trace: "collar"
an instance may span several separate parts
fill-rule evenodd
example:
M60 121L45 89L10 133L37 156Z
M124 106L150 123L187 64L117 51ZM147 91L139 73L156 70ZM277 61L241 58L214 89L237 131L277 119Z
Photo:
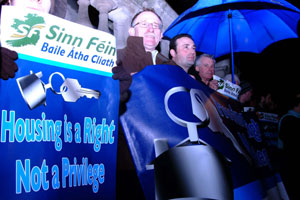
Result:
M153 64L156 65L156 57L158 53L158 51L156 50L154 50L151 52Z

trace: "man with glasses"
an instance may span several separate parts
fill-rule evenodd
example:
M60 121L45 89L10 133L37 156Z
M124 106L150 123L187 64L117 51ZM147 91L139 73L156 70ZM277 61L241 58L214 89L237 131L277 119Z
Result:
M124 49L118 50L117 54L118 58L118 63L122 62L122 65L128 73L133 73L138 72L148 65L158 64L162 64L168 61L168 59L159 53L156 49L163 36L162 31L162 22L160 16L152 9L145 8L145 9L135 15L132 20L131 25L129 29L129 36L127 40L127 45Z
M124 102L130 97L128 89L131 83L131 74L138 72L148 65L163 64L169 61L169 59L160 54L156 49L162 38L162 22L160 17L153 9L144 9L133 17L129 31L129 36L127 40L127 46L123 49L118 50L117 55L117 66L112 69L114 74L112 78L120 80L120 98L121 100L120 109L121 114L123 109L126 109ZM117 155L117 180L116 184L117 188L117 199L144 199L144 196L136 172L128 147L124 134L121 127L119 128Z

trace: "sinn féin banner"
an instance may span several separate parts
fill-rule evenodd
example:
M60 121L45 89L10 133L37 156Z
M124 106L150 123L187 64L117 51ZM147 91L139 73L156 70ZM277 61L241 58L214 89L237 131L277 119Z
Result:
M0 115L1 125L0 148L1 161L0 168L0 199L115 199L116 159L118 125L119 83L112 79L111 68L115 65L116 57L116 50L115 37L110 34L67 21L58 17L33 10L22 9L10 6L3 6L1 20L1 46L18 52L19 57L17 61L18 69L15 78L7 80L0 80Z

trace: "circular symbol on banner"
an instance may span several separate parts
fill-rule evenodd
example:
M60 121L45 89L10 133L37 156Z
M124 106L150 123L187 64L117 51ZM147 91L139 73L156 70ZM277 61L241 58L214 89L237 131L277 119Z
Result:
M189 125L193 124L194 126L198 126L203 124L207 121L209 120L209 116L201 99L200 94L199 96L196 92L195 95L191 94L191 98L192 104L193 114L200 120L197 122L193 122L184 120L178 117L171 112L168 102L171 96L176 93L181 92L186 92L190 93L190 91L183 87L179 86L180 87L175 87L171 89L166 93L164 101L165 104L165 108L168 115L174 122L182 126L186 127ZM194 113L201 113L202 117L198 117L200 116ZM192 100L196 98L196 102ZM197 110L197 111L195 110L196 108Z

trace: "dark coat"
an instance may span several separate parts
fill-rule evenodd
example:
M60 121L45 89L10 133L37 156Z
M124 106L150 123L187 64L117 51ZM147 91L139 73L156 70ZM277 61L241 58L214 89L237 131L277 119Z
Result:
M150 52L146 52L144 47L143 44L143 37L129 36L127 40L127 45L125 48L117 50L117 58L119 62L122 61L122 64L125 69L128 73L138 72L142 70L145 66L152 65L153 65L152 56ZM162 54L158 53L156 57L156 64L169 64L169 59L162 55Z
M117 169L116 180L117 199L144 199L143 192L136 173L135 168L128 146L123 130L121 126L119 126L118 144L117 153ZM143 38L139 37L129 36L127 40L127 45L125 48L117 50L117 63L125 69L127 73L139 72L144 68L149 65L153 65L152 56L150 52L146 52L143 45ZM163 54L158 53L156 57L156 64L176 64L167 58L162 55ZM123 113L126 109L126 104L123 102L120 106L120 113ZM122 87L121 83L120 81L120 87Z

